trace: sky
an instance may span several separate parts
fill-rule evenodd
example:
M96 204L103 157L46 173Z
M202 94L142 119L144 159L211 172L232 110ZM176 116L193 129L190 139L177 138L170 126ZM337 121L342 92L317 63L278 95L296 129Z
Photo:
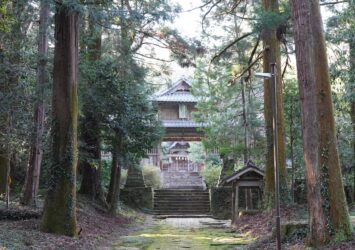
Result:
M201 20L202 12L198 7L204 4L199 0L170 0L171 3L181 5L182 11L174 21L172 25L174 28L178 30L180 34L187 38L193 39L194 38L199 38L202 32ZM170 79L171 82L174 82L183 76L193 80L194 68L182 68L176 63L171 63L170 65L172 72ZM330 13L322 6L322 14L324 20L329 17ZM168 54L167 51L157 51L162 57L168 58ZM292 64L295 64L295 57L291 57Z

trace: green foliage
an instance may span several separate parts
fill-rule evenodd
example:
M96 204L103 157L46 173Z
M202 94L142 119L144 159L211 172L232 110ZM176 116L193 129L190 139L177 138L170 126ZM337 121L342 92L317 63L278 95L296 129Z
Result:
M277 30L278 29L283 26L286 26L288 21L290 18L290 11L289 4L281 4L280 8L281 12L269 11L263 9L263 8L259 7L254 9L254 16L256 20L253 24L255 30L260 32L261 31Z
M159 169L155 166L151 166L145 165L142 170L143 172L144 180L147 187L159 188L161 184L160 179L160 173Z
M202 60L201 61L197 70L195 80L193 84L193 93L199 100L197 104L198 111L194 113L194 120L207 124L203 129L206 135L203 141L204 147L209 151L218 150L219 153L243 163L243 155L245 147L244 142L245 133L241 102L242 102L240 81L230 84L230 78L234 76L236 69L234 62L239 57L238 56L220 65L211 66ZM261 103L263 101L261 97L262 85L258 82L249 82L246 88L246 97L248 132L248 149L250 157L257 163L263 160L264 140L262 128L263 124Z
M204 179L204 180L209 188L217 186L218 181L221 170L221 166L220 165L206 164L202 172L200 173Z
M205 160L205 151L202 144L200 143L190 143L190 147L189 149L190 153L189 154L189 158L192 162L197 163L203 163Z

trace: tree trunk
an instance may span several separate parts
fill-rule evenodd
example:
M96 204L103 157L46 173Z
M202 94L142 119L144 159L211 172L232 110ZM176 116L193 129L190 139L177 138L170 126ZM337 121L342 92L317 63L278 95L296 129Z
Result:
M267 29L263 31L262 37L264 46L263 65L264 72L271 72L271 63L276 63L276 73L277 77L276 84L276 93L278 116L277 124L278 122L278 158L280 173L280 193L283 202L288 202L289 193L287 190L285 161L285 146L284 123L283 101L282 94L281 64L280 43L276 35L277 31L276 29ZM275 205L275 178L274 173L273 126L272 91L272 86L271 79L264 79L264 109L265 125L267 146L266 153L265 179L264 196L264 205L266 209L272 209ZM278 0L263 0L263 7L265 11L271 11L279 13L279 9Z
M118 152L117 147L114 147L113 151L112 149L112 159L111 166L110 181L107 195L106 200L107 203L110 204L112 199L114 185L116 173L116 171L118 168Z
M80 125L81 127L81 133L80 135L84 145L81 149L80 155L84 156L80 161L83 173L82 180L79 193L89 195L92 199L96 199L105 203L101 179L101 173L102 169L101 162L101 142L100 129L98 115L93 109L91 105L96 102L90 97L85 97L83 108L83 119ZM90 39L87 44L88 58L89 61L94 64L100 60L101 56L101 37L102 33L101 28L96 25L97 21L93 15L89 15L89 25L88 29L90 34ZM100 4L101 0L95 0L96 4ZM89 83L89 85L93 85L95 83Z
M291 176L291 200L293 204L295 202L294 195L294 189L295 177L295 173L294 154L294 137L293 124L294 126L293 117L293 107L294 109L293 103L293 99L292 97L290 108L290 123L289 127L290 139L290 148L291 166L292 173Z
M119 203L120 186L121 172L122 163L122 159L120 155L123 152L118 152L117 148L117 146L115 151L114 149L113 156L111 172L111 177L109 190L107 198L107 202L109 202L109 213L113 215L116 215Z
M49 4L47 0L42 0L41 4L38 43L38 63L37 76L38 80L37 85L37 101L35 105L34 116L34 122L35 132L30 151L30 155L26 175L25 182L22 193L21 203L25 205L36 205L36 199L38 191L39 179L43 151L42 144L42 140L44 129L45 110L44 103L44 89L48 81L47 65L48 47L48 38Z
M9 166L10 168L10 162L9 155L6 150L7 149L1 149L0 152L0 195L6 193L7 185L7 181L8 175L7 177Z
M53 78L53 102L52 147L52 161L48 191L44 207L41 227L42 231L46 232L62 234L72 236L76 235L76 178L77 156L77 80L78 58L79 26L79 14L62 3L57 1L55 19L55 43Z
M246 109L245 90L245 81L243 77L241 80L242 96L242 97L243 117L244 135L244 151L243 149L244 163L246 164L248 160L248 128L247 113Z
M307 196L309 212L310 243L318 247L327 243L330 237L329 232L337 239L346 239L351 237L351 228L343 186L341 172L337 150L334 120L328 66L319 1L313 0L291 0L296 50L297 69L300 93L302 118L302 127L304 154L307 182Z

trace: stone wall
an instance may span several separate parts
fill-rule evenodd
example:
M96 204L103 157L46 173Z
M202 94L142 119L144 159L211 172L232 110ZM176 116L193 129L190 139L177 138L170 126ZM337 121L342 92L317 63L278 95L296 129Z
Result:
M121 189L120 194L120 200L125 204L134 208L147 209L153 209L153 189L150 187L133 187L131 188L127 188Z
M210 194L211 212L212 216L219 219L231 219L232 211L232 188L230 187L215 187L210 189Z

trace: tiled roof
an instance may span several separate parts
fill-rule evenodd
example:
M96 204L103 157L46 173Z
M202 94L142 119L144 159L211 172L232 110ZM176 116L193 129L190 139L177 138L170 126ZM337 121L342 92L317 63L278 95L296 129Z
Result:
M194 97L190 92L186 92L184 93L176 93L164 95L158 96L154 98L155 101L160 102L185 102L196 103L197 101L196 97Z
M180 120L163 120L163 126L166 128L195 128L204 127L204 124L202 123L197 123L192 121Z

